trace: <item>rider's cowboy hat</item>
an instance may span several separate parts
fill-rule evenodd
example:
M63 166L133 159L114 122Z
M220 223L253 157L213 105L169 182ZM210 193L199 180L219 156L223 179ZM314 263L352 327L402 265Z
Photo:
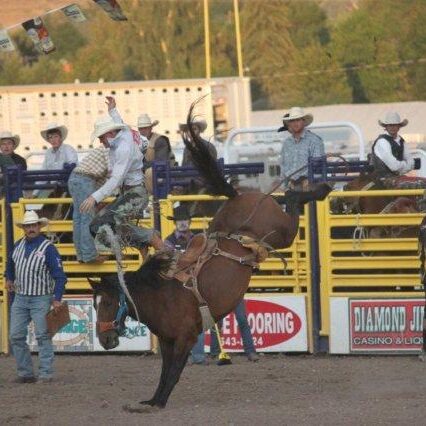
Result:
M406 126L408 124L408 120L407 119L401 120L401 119L398 113L396 112L390 111L392 112L387 112L383 120L378 120L379 125L383 127L387 125L398 125L402 127Z
M157 120L152 121L149 115L145 113L146 114L143 114L139 115L137 122L137 127L140 128L144 128L151 127L155 126L159 124L159 121Z
M202 119L197 120L192 121L192 126L197 126L199 129L200 133L202 133L206 130L207 126L207 124L206 120ZM188 127L186 123L180 123L179 126L179 130L182 132L186 132L188 129Z
M47 141L49 141L47 137L48 133L49 132L53 130L58 130L61 134L62 141L63 141L67 138L68 130L66 126L57 124L58 123L49 123L46 129L42 130L40 133L43 138Z
M303 119L305 123L305 127L306 126L310 125L313 121L313 115L308 113L305 114L303 108L299 107L292 107L283 117L283 123L286 124L290 121L298 119Z
M0 142L4 139L9 139L13 141L14 143L14 149L15 147L16 149L20 142L20 138L18 135L14 135L9 131L2 131L4 132L0 132Z
M120 130L124 129L128 127L125 123L118 123L113 120L109 115L105 115L96 119L94 125L94 129L91 135L91 142L93 143L96 139L109 132L115 130Z
M46 226L49 222L48 218L43 217L39 218L38 214L34 211L32 210L28 210L30 211L26 211L23 217L23 219L24 220L15 222L15 225L20 228L23 228L24 225L28 225L38 223L40 223L42 227Z
M178 221L191 220L192 217L189 212L186 206L184 205L179 205L173 209L173 216L167 216L168 221L169 220Z

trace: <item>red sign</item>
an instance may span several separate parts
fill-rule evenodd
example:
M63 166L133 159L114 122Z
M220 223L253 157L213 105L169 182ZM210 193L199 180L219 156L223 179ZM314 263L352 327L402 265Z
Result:
M293 338L298 335L302 327L302 319L295 311L283 305L264 300L246 299L246 305L247 319L250 327L256 349L260 350L272 346L276 346ZM238 325L234 313L232 313L223 320L223 325L221 331L222 343L225 350L243 350L243 344ZM210 335L205 343L210 344Z
M385 300L378 299L376 300L350 300L349 310L350 320L350 350L354 352L359 351L418 351L422 348L423 340L422 334L423 330L424 302L419 299L401 299L397 300L393 299Z

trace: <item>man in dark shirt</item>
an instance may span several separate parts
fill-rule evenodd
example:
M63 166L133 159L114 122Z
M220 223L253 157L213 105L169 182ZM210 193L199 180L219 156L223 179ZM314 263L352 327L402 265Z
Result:
M187 209L184 205L181 205L175 208L174 207L173 217L168 217L169 220L173 220L175 223L175 231L171 234L165 239L165 245L171 249L175 249L181 251L185 251L190 241L194 235L190 228L191 217Z
M15 165L21 165L23 170L27 170L27 164L25 159L19 155L14 152L20 143L20 139L18 135L13 135L10 131L0 132L0 150L2 155L10 158Z

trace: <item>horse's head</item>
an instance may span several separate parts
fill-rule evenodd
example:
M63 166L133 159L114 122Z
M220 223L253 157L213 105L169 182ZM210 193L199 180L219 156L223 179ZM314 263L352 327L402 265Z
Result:
M89 279L88 280L93 290L94 307L96 311L97 315L96 330L99 341L103 348L107 350L115 348L119 345L119 336L124 327L125 316L120 313L121 309L120 302L120 293L119 286L115 283L105 278L101 278L100 282Z

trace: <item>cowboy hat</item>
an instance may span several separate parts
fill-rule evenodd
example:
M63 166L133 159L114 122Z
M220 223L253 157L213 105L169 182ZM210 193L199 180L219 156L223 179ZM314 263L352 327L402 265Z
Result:
M408 120L407 119L401 120L401 119L398 113L396 112L390 111L392 112L387 112L383 120L378 120L379 125L383 127L387 125L398 125L402 127L406 126L408 124Z
M105 115L96 119L94 125L94 129L91 135L91 141L92 143L98 138L108 132L115 130L120 130L124 129L128 127L125 123L118 123L113 120L109 115Z
M48 218L43 217L39 218L38 214L34 211L33 210L29 210L24 213L23 219L24 220L15 222L15 225L20 228L23 228L24 225L28 225L38 223L40 223L42 227L46 226L49 222Z
M145 113L146 114L143 114L139 115L137 122L137 127L140 128L152 127L158 125L160 121L156 120L152 121L149 115Z
M178 221L191 220L192 217L189 212L186 206L184 205L179 205L173 209L173 216L167 216L168 221L169 220Z
M4 132L0 132L0 141L4 139L9 139L13 141L14 143L14 149L15 147L16 149L20 142L20 138L18 135L14 135L9 131L2 131Z
M303 108L299 107L292 107L283 117L283 123L285 124L290 121L298 119L303 119L305 123L306 126L310 125L313 121L313 115L309 113L305 114Z
M207 123L206 120L202 119L198 120L196 120L192 121L191 125L195 125L199 128L200 132L201 133L205 131L207 127ZM183 132L187 131L187 123L180 123L179 125L179 129L182 133Z
M62 140L63 142L66 138L68 133L68 130L66 126L57 124L58 123L49 123L46 129L42 130L40 133L43 138L47 141L48 141L47 136L48 132L52 131L53 130L59 130L61 134Z

